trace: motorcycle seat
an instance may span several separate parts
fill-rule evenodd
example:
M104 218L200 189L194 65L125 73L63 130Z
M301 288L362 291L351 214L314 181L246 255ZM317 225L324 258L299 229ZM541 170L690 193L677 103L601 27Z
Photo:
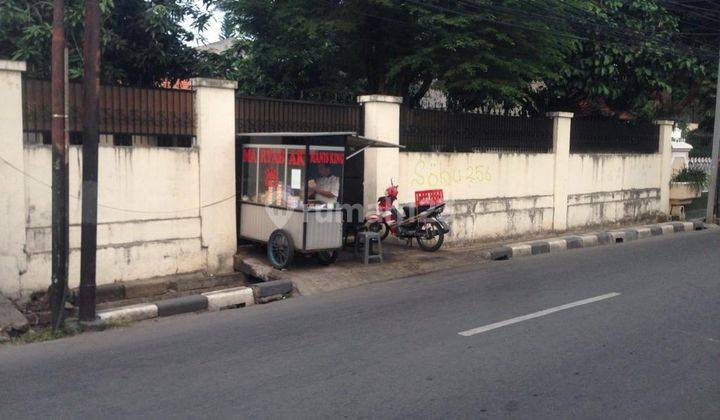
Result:
M405 215L405 217L413 217L424 211L428 210L431 206L425 205L417 206L413 205L409 205L407 206L403 206L403 211Z

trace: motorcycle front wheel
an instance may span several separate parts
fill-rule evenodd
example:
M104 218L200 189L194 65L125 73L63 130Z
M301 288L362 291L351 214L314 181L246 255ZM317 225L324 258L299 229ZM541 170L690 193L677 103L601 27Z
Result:
M419 236L416 238L419 246L423 251L432 252L437 251L442 245L444 241L444 233L440 224L436 221L430 221L423 224L422 228L420 229Z

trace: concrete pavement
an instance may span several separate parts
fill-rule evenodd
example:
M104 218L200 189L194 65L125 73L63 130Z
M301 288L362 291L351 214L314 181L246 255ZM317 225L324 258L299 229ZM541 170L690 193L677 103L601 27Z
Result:
M305 418L419 417L428 418L578 418L718 418L720 412L720 231L693 232L670 239L660 237L609 247L593 248L470 267L251 307L245 310L181 316L47 343L0 347L0 418L71 417L95 418L164 417ZM620 294L469 336L458 333L612 293Z

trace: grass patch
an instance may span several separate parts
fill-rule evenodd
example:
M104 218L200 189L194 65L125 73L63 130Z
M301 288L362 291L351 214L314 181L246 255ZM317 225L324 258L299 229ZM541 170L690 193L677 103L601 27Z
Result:
M74 335L63 330L54 331L49 327L37 330L31 330L24 334L11 338L10 343L13 344L24 344L36 342L41 342L53 340L69 336Z
M47 327L28 331L27 333L17 336L11 337L9 341L5 342L0 341L0 345L7 344L14 344L19 345L37 342L41 342L54 340L62 338L75 336L81 334L86 331L98 331L98 329L85 329L77 325L74 321L66 322L63 329L54 332L51 327ZM127 327L133 323L129 321L115 321L117 322L107 323L101 326L99 330L112 329L117 329Z

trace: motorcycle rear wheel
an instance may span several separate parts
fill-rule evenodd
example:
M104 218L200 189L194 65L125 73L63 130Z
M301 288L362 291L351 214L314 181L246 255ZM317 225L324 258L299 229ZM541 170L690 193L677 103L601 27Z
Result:
M430 252L437 251L443 245L444 239L444 233L439 223L435 221L431 221L424 224L421 230L421 236L416 237L418 244L423 251ZM426 235L422 235L423 231Z

